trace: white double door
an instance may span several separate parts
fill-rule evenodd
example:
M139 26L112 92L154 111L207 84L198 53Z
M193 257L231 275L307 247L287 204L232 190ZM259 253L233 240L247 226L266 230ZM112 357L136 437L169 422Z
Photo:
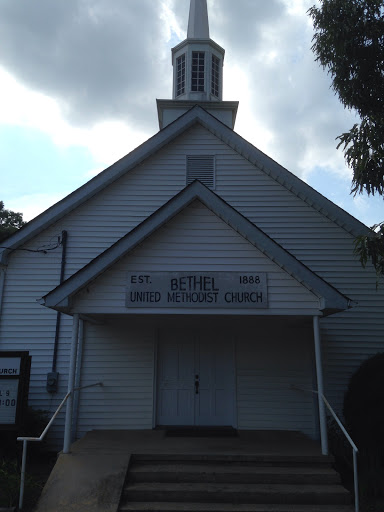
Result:
M187 332L181 331L161 332L158 348L157 401L157 425L178 426L235 426L235 383L234 360L234 345L232 340L222 334L218 335L214 331L204 332Z

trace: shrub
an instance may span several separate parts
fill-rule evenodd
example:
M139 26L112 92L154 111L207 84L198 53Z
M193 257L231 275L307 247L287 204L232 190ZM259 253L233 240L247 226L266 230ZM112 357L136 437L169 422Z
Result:
M384 379L384 353L379 353L364 362L351 377L344 401L344 416L347 429L359 450L360 495L363 510L376 511L382 511L384 503Z
M344 415L347 429L359 448L364 448L384 451L384 439L383 435L384 429L384 353L379 353L362 363L356 372L351 377L344 401Z

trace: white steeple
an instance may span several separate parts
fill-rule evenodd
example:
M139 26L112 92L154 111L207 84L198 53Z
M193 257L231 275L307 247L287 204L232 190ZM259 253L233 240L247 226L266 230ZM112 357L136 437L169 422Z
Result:
M172 49L174 73L174 82L173 99L183 101L187 100L200 101L222 101L222 72L225 50L209 38L209 28L207 0L190 0L190 6L187 39Z
M225 50L211 39L210 40L207 0L190 0L190 6L187 38L182 42L172 49L173 79L173 100L157 100L160 129L165 127L195 105L199 105L233 129L237 112L238 102L222 102L223 88L223 67Z
M207 0L191 0L190 7L188 28L187 39L209 39L209 24L208 17Z

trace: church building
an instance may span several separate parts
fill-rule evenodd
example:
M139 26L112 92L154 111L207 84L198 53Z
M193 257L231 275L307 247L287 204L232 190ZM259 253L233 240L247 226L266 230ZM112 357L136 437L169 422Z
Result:
M157 99L159 130L153 137L23 227L7 240L0 252L0 352L28 352L31 357L29 405L53 414L67 392L71 392L64 411L57 417L48 435L51 445L68 453L71 443L92 430L147 430L169 428L230 428L240 431L299 431L317 442L327 454L326 414L322 393L340 415L349 378L362 361L383 349L384 315L384 290L377 287L374 267L363 268L353 252L355 238L369 229L236 133L237 101L223 101L224 49L210 38L206 0L191 0L187 39L172 49L173 71L173 99Z

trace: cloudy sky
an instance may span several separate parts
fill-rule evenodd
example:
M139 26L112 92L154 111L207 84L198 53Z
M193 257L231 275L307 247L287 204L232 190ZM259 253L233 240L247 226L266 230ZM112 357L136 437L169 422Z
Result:
M186 37L190 0L0 0L0 198L8 209L23 212L25 220L29 220L126 154L158 131L155 98L171 98L172 90L171 48ZM371 225L384 219L384 203L382 197L350 196L351 174L336 146L335 137L351 127L356 120L353 114L344 110L331 90L329 77L315 62L310 49L313 29L306 11L317 0L208 0L211 38L226 49L224 76L224 99L241 101L235 131L366 224Z

